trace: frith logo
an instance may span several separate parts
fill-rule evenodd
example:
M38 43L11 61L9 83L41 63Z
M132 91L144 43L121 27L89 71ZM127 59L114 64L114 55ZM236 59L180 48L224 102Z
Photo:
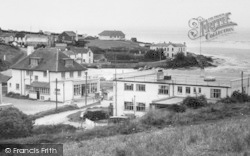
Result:
M230 11L229 13L222 14L212 17L208 19L205 19L201 17L189 19L189 27L192 28L188 33L188 37L193 40L203 37L203 36L208 40L214 39L216 37L221 35L230 33L234 31L234 26L236 26L238 25L230 20L229 15L231 15Z

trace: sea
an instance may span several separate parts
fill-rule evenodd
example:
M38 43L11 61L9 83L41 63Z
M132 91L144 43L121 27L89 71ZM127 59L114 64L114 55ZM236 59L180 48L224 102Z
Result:
M189 30L174 30L163 29L159 30L135 30L137 31L129 30L126 31L126 38L136 37L138 41L154 43L172 42L177 43L186 43L188 52L210 56L218 61L218 67L213 67L205 68L205 75L213 75L238 77L240 78L242 71L244 74L244 76L250 76L250 30L244 29L235 29L235 31L229 34L217 37L212 40L207 40L204 38L193 40L189 39L187 34ZM107 79L112 79L112 78L116 70L116 74L136 71L133 69L89 69L89 73L98 74ZM191 74L197 74L201 73L201 70L196 68L192 68L190 69L184 69L172 70L170 69L166 71L170 73Z

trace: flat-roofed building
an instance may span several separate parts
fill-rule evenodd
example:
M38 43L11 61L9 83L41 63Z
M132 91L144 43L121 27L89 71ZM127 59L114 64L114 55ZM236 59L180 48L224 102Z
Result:
M190 96L196 97L194 96L204 95L209 101L213 102L225 97L230 96L233 92L239 90L240 92L243 84L243 88L246 93L250 94L249 81L249 77L242 78L244 80L227 77L220 76L214 77L201 77L200 75L196 75L168 74L162 71L151 70L149 71L141 71L130 73L120 74L116 76L116 80L114 80L114 96L113 100L114 110L114 115L118 116L135 114L137 116L141 116L146 113L149 109L154 108L160 108L165 107L168 105L181 103L185 97Z

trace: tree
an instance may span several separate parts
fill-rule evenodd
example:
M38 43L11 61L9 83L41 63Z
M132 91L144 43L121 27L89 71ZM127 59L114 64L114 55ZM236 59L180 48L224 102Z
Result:
M10 108L0 111L0 139L6 139L22 137L26 137L30 135L31 135L32 131L33 125L32 119L27 115L20 111L16 108Z

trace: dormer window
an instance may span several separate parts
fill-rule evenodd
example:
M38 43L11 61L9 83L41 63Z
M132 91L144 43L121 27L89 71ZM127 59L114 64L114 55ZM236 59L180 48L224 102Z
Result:
M73 66L73 59L67 58L68 59L64 59L65 63L65 67Z
M39 57L31 57L30 60L30 65L33 67L38 66L40 59Z

